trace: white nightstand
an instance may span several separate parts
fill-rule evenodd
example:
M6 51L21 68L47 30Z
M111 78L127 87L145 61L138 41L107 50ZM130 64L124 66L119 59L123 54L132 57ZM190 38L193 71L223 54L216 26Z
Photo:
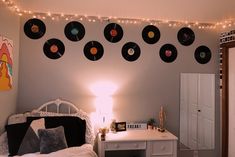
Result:
M114 133L110 133L106 134L106 138L105 141L101 141L100 136L100 134L98 138L98 153L99 157L117 157L115 156L122 157L177 157L177 142L178 138L169 132L167 131L162 133L157 131L158 130L130 130L132 131L127 131Z

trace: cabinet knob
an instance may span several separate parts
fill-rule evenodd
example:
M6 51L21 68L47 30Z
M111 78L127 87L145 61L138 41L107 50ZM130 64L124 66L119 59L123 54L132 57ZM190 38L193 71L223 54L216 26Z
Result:
M139 147L139 144L134 144L134 147L137 148Z

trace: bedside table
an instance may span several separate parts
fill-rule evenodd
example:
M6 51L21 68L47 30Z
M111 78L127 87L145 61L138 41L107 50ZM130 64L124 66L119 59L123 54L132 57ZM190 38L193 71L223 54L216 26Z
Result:
M100 133L98 136L98 156L101 157L117 157L115 156L122 157L173 157L177 157L177 142L178 138L172 134L170 132L166 131L162 133L157 131L158 130L132 130L128 131L114 133L110 133L106 134L106 136L105 141L101 141L100 137Z

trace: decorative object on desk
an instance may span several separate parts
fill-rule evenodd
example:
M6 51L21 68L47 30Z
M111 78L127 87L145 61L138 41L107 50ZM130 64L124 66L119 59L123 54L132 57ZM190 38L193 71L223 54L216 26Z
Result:
M150 129L154 129L156 122L154 118L150 118L147 123L147 128Z
M116 125L116 129L117 133L119 131L126 131L126 122L117 122L115 123Z
M116 121L117 120L113 119L110 125L110 129L112 132L116 132Z
M138 123L127 123L126 126L127 130L146 130L147 128L147 123L142 123L136 122Z
M101 141L105 141L106 134L108 131L109 130L105 127L104 128L100 128L99 131L99 132L101 135Z
M164 123L166 120L166 114L163 108L163 106L161 106L159 114L159 126L158 131L163 132L165 131Z

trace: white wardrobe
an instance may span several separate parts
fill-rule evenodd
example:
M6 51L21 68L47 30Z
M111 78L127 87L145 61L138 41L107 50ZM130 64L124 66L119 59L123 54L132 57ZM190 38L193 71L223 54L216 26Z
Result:
M181 148L188 149L196 150L205 149L214 149L215 141L215 74L185 73L181 73L180 92L180 140Z

